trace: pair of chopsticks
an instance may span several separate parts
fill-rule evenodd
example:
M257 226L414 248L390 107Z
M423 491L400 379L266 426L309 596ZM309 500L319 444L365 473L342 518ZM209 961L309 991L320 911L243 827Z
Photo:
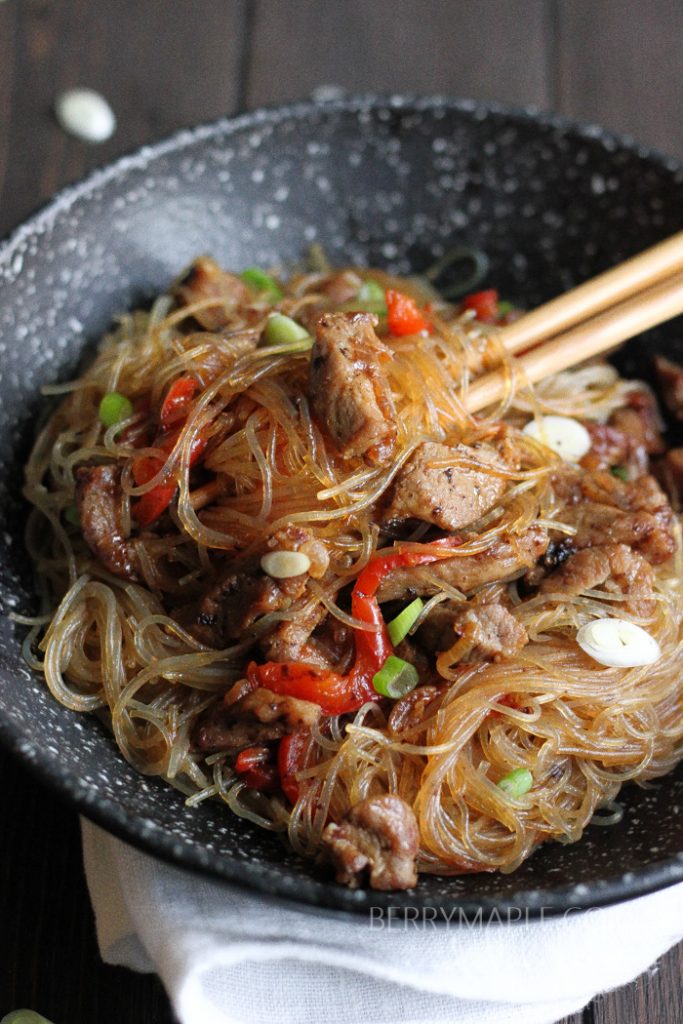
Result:
M509 354L523 353L514 363L516 379L524 384L533 384L551 375L610 351L628 339L683 313L683 231L526 314L514 323L501 329L498 338ZM477 412L499 401L509 385L509 373L503 368L482 376L469 387L465 401L469 412Z

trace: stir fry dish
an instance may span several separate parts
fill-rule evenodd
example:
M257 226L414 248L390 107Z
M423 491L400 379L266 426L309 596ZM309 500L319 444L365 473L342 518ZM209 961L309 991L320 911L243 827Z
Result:
M232 274L202 256L149 309L124 315L78 380L48 388L53 404L26 466L25 495L33 507L26 532L45 606L25 641L25 653L58 701L73 711L96 712L112 731L121 752L140 772L163 777L185 794L189 806L213 798L265 829L285 831L295 852L318 860L343 884L392 890L413 887L419 874L515 870L544 840L575 842L592 821L618 819L617 793L626 781L643 782L671 771L683 753L683 585L679 493L683 479L683 449L666 450L656 400L645 383L621 379L612 365L598 360L524 387L499 337L519 312L489 289L449 303L427 281L360 267L297 273L286 280L256 267ZM510 366L504 400L475 417L467 410L467 390L483 371ZM683 418L683 368L660 358L658 368L670 412Z

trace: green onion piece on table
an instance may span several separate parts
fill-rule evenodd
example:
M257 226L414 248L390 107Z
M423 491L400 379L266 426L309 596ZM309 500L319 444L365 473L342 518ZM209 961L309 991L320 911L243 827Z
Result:
M513 770L501 778L497 784L500 789L513 798L519 798L528 792L531 788L533 784L533 777L530 771L524 768L518 768Z
M128 398L119 392L113 391L104 395L99 404L99 417L104 426L108 428L126 419L131 416L133 412L133 408L132 404Z
M306 350L312 343L312 338L305 328L289 317L282 314L277 313L268 318L264 333L265 344L272 346L286 345L297 351Z
M0 1024L52 1024L49 1020L40 1014L30 1009L17 1009L7 1014L0 1020Z
M373 677L373 686L376 691L383 696L398 700L413 690L419 681L419 675L414 665L394 655L390 655L386 660L381 668Z
M241 280L257 293L263 293L267 298L273 302L277 302L283 298L283 293L280 287L272 276L259 268L255 267L251 267L244 270L240 275Z
M395 645L399 644L406 636L419 616L424 606L424 603L421 598L417 598L409 604L393 619L387 624L387 628L391 642Z

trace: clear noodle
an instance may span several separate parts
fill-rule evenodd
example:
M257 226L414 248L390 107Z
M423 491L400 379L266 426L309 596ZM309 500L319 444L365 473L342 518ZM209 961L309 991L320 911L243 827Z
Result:
M563 592L529 595L509 576L499 588L530 641L512 660L465 663L457 643L439 654L430 680L439 690L424 717L394 735L388 706L370 703L351 717L326 718L311 730L295 806L249 789L235 774L229 750L206 756L193 747L196 723L242 677L261 637L288 624L331 617L347 630L373 631L349 612L348 589L377 551L393 550L391 533L381 519L383 497L415 450L426 439L469 444L510 436L522 454L522 469L471 458L465 466L506 483L505 497L470 527L454 559L495 558L501 539L514 544L531 525L571 541L577 533L548 482L564 468L558 457L519 431L530 416L549 411L604 423L635 387L602 362L584 366L524 389L496 331L460 314L423 285L371 271L372 280L432 302L432 333L385 340L392 353L384 367L398 412L397 449L379 467L341 457L315 421L307 397L308 353L256 346L269 308L256 299L247 316L225 305L225 329L201 330L193 318L217 307L215 297L180 308L169 294L160 296L150 310L123 316L89 368L75 381L45 389L61 401L41 430L27 464L25 494L32 506L26 542L52 608L48 615L13 618L31 627L24 653L57 700L74 712L98 711L109 724L123 755L143 773L163 776L187 796L189 806L214 798L265 829L286 830L295 851L314 856L327 820L339 820L357 800L383 792L397 793L414 809L420 828L419 870L430 873L515 869L544 840L576 841L587 825L619 820L615 796L625 781L645 782L671 770L683 754L683 572L683 549L677 520L674 557L653 569L656 598L651 616L633 615L623 594L594 587L572 597ZM231 565L257 565L262 554L297 534L325 549L325 574L288 608L267 612L230 645L215 649L192 634L186 615ZM133 531L139 579L117 579L92 554L68 512L77 502L77 469L96 462L121 467L123 532ZM661 656L654 666L624 669L598 667L573 641L583 623L615 613L639 622L660 643ZM172 445L161 448L155 418L171 382L182 374L192 374L200 387ZM507 391L498 408L475 420L464 408L469 382L494 357L506 366ZM327 268L292 279L279 308L296 317L329 307ZM162 529L135 531L135 502L171 481L177 492ZM463 603L471 596L443 580L434 565L424 571L432 593L411 632L414 636L446 603ZM98 399L113 388L129 396L136 412L123 423L106 429L98 422ZM495 781L518 766L530 769L535 783L529 793L511 800ZM400 540L401 548L424 550L433 536L426 525ZM203 438L202 478L194 477L193 445ZM146 480L135 478L135 461L156 459ZM369 272L354 268L358 282Z

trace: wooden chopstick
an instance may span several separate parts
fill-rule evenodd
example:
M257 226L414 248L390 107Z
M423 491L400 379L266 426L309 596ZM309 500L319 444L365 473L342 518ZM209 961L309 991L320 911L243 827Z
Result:
M514 323L501 329L499 339L507 351L513 354L533 346L554 336L653 285L683 270L683 235L682 231L530 312Z
M683 272L679 272L563 333L521 356L513 362L517 386L535 383L553 374L612 350L627 339L683 313ZM465 405L470 413L478 412L503 398L509 385L509 372L503 367L476 380L467 391ZM674 237L683 239L683 235Z

